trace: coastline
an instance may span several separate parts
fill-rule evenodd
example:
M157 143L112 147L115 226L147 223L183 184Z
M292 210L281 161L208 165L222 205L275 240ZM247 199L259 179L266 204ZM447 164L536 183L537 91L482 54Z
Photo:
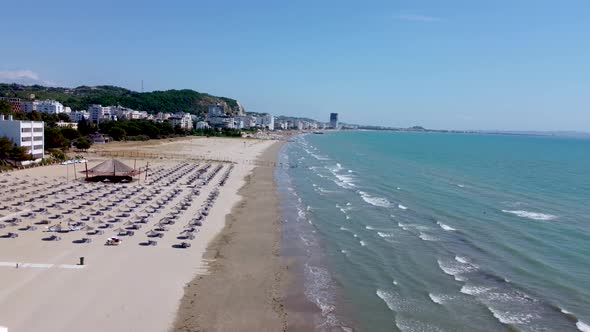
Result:
M232 208L231 213L226 216L224 228L207 247L204 259L210 260L208 274L198 275L186 285L185 289L172 331L183 331L285 331L287 327L287 315L283 301L283 291L287 278L287 266L281 256L281 220L273 167L257 166L246 176L245 183L237 193L243 198ZM265 162L275 162L283 142L276 142L262 153L257 160Z

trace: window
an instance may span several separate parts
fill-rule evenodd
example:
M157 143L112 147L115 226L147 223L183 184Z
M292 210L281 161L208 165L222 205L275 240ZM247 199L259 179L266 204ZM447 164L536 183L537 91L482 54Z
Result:
M22 137L21 140L22 142L26 142L31 141L31 137Z
M39 150L43 148L43 145L36 145L34 146L33 147L34 150Z
M31 128L21 128L21 132L24 132L22 133L27 132L31 132Z
M43 128L33 128L33 131L36 132L42 132L43 130Z
M35 141L42 141L43 139L43 137L41 136L36 136L32 139Z

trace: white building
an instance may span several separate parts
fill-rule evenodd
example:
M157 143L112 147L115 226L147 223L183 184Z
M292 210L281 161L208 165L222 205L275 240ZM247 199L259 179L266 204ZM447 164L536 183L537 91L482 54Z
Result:
M102 105L98 104L93 104L88 107L88 112L90 121L95 122L99 122L112 119L111 118L111 108L109 107L103 107Z
M235 127L235 122L234 118L230 117L213 117L208 120L210 126L218 128L225 128L234 129Z
M225 112L220 104L209 104L208 107L207 118L222 117L226 115Z
M257 125L262 128L265 128L269 130L274 130L274 116L269 114L266 114L259 117L257 117L256 122L257 120Z
M38 110L39 101L33 100L34 101L29 101L21 102L21 106L23 111L29 113L33 112Z
M29 101L21 102L21 106L23 111L29 113L34 111L39 112L50 114L57 114L69 112L69 108L63 106L60 102L53 100L33 100Z
M207 122L203 121L200 121L196 123L196 129L206 129L210 128L209 124Z
M14 142L17 146L26 147L29 154L31 154L36 161L38 161L44 157L44 122L40 121L23 121L13 120L11 115L5 120L4 115L0 115L0 137L6 136Z
M38 101L37 108L37 112L45 113L50 114L57 114L64 113L64 107L60 102L53 100L41 100L43 101Z
M239 116L235 117L236 129L247 129L251 128L256 127L256 118L255 116L243 115L244 116Z
M80 121L89 119L89 113L86 111L74 111L69 113L70 121L77 123Z
M168 120L173 127L179 126L183 129L187 130L191 130L193 127L191 114L187 113L178 113L168 118Z
M129 120L134 119L147 119L148 117L148 113L144 111L142 112L128 108L120 106L110 106L109 108L111 117L115 116L119 119L125 119Z
M244 120L240 117L238 117L234 119L234 128L237 129L242 129L246 128L244 124Z

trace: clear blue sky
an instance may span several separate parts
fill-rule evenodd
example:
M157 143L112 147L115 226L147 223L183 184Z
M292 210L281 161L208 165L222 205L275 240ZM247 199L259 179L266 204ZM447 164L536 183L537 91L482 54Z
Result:
M140 90L142 78L146 91L187 88L238 99L251 111L305 116L327 121L331 111L339 111L342 122L399 126L421 125L431 128L552 130L590 130L590 1L499 0L487 1L459 0L351 1L318 0L178 1L57 1L6 1L2 5L2 41L0 45L0 81L36 82L65 86L110 84Z

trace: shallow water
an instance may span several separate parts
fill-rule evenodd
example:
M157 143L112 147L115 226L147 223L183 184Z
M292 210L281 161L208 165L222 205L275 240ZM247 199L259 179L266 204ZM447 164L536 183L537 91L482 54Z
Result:
M590 321L590 217L590 140L513 136L372 132L338 132L324 135L300 136L284 147L280 161L295 167L277 170L279 189L287 193L283 198L285 221L305 226L289 228L290 238L309 254L305 274L306 295L323 313L325 327L354 324L355 329L366 331L486 331L517 330L584 331Z

